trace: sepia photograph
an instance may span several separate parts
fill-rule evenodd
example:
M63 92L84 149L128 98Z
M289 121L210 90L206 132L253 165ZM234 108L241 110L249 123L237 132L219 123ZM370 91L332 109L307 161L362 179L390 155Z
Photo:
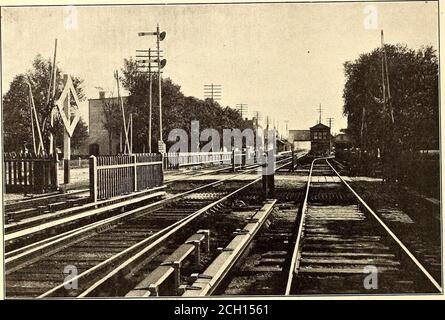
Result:
M438 1L363 1L335 2L141 3L24 4L1 1L1 141L2 167L2 287L4 299L176 299L171 314L207 317L213 314L271 315L270 305L254 301L276 299L371 299L381 297L392 299L443 299L443 218L441 208L440 5ZM253 298L250 304L229 304L221 309L182 306L181 302L190 299L212 300Z

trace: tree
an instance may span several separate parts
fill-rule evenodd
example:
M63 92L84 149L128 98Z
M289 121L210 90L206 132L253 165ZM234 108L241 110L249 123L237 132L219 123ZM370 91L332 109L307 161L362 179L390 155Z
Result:
M44 59L40 54L33 59L32 68L26 72L15 76L8 91L3 97L3 125L5 137L4 144L5 151L18 151L22 149L24 145L32 146L31 118L28 98L29 96L28 81L30 82L38 117L39 124L42 129L42 133L46 151L49 147L49 135L51 128L50 120L51 108L51 104L47 104L47 97L50 80L50 76L52 63L50 59ZM55 98L59 96L63 87L63 71L58 67L57 72ZM85 99L84 93L81 86L83 81L80 78L72 77L73 83L80 101ZM61 119L56 119L54 132L61 132Z
M76 149L80 147L84 141L88 138L88 127L86 123L81 119L80 119L73 133L71 140L72 147Z
M86 123L81 119L80 119L76 126L76 127L71 138L71 147L75 149L80 147L84 141L88 138L88 127ZM57 122L55 126L55 132L56 146L62 146L64 142L64 128L61 122Z
M396 149L398 154L417 151L423 149L439 149L439 115L438 92L438 61L435 50L431 47L424 47L416 51L408 48L403 45L386 45L385 49L387 56L389 75L389 85L392 98L391 101L394 114L394 126L391 125L389 108L385 109L382 98L381 63L381 49L375 49L370 53L362 54L356 61L349 61L344 64L346 82L343 94L344 102L344 113L348 118L348 128L358 146L363 150L374 154L378 148L383 156L391 154ZM392 128L393 133L390 137L388 128ZM397 157L396 153L390 157Z

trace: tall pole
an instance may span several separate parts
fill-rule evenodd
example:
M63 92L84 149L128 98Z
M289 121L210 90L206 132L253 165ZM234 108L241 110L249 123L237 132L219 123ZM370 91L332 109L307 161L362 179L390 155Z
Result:
M115 76L117 84L118 99L120 100L122 116L123 118L123 123L125 138L125 143L126 151L127 149L130 153L130 148L128 138L128 132L126 126L126 121L124 108L122 96L121 98L120 93L120 88L118 71L116 69L115 74Z
M64 130L64 159L66 160L70 160L71 149L70 148L70 140L71 140L67 130ZM70 95L69 93L64 103L64 112L67 119L70 119L71 113L70 100L71 102ZM67 83L68 79L68 75L64 75L64 82Z
M332 128L332 124L334 119L333 117L328 117L327 120L329 128Z
M149 153L152 153L152 82L151 63L151 50L149 47L149 62L148 66L149 74L149 126L148 145Z
M162 118L162 92L161 85L162 81L161 76L161 69L160 48L160 35L159 24L157 24L157 52L158 72L158 83L159 103L159 143L163 143L163 137Z
M132 113L130 113L130 120L129 118L130 126L130 154L132 154L133 146L133 120Z
M244 114L247 113L248 109L248 105L243 103L239 103L241 104L236 104L236 108L237 110L240 114L243 119L244 119Z
M33 119L34 117L36 128L37 126L37 131L39 138L39 145L37 149L37 153L40 154L40 152L41 152L45 153L45 149L43 144L43 140L42 133L40 128L40 124L39 124L37 112L36 110L32 92L32 88L31 86L30 79L28 79L29 95L29 99L31 106L33 114Z
M220 100L221 100L222 89L221 85L212 83L210 84L204 84L204 99L208 99L209 98L213 102Z
M66 128L65 127L64 134L64 184L66 184L70 183L70 164L69 164L71 157L71 138ZM67 119L70 119L71 115L71 94L69 93L66 98L64 102L64 112ZM64 82L66 86L68 82L68 76L66 73L64 76Z
M385 111L386 109L386 91L385 76L385 72L384 53L384 45L383 30L381 30L381 73L382 89L383 107Z
M160 32L159 24L157 24L156 32L139 32L137 36L149 36L153 35L156 36L157 54L157 59L153 62L157 62L158 70L157 69L158 77L158 87L159 99L158 97L159 105L159 130L158 151L162 153L165 152L165 145L163 141L163 137L162 114L162 84L161 69L166 65L166 61L164 58L161 62L160 49L160 41L163 41L166 35L166 32ZM151 51L149 51L149 58L148 62L149 74L151 70L150 62L151 55ZM145 50L136 50L139 51L147 51ZM150 137L151 135L151 129L150 131Z
M394 123L394 118L391 100L390 88L389 83L389 76L387 60L386 52L384 43L384 39L383 30L381 30L381 35L382 55L382 82L385 88L388 101L388 104L391 118L391 122ZM386 79L386 84L385 82Z
M50 76L50 83L48 91L47 100L47 104L51 103L51 110L54 106L53 101L50 99L54 99L55 95L55 91L57 71L56 65L57 45L57 37L55 40L54 56L53 58L52 73ZM56 149L56 145L54 141L54 136L52 132L53 131L50 131L50 142L49 153L51 154L55 154L57 153ZM54 121L54 115L51 111L50 118L50 120L51 130L53 129ZM40 150L40 146L39 144L39 148ZM43 144L42 147L43 149Z
M33 110L32 106L31 99L32 98L28 97L28 100L30 108L31 124L32 132L33 144L33 148L34 154L37 154L36 140L35 135L34 125L33 114Z
M289 135L288 126L289 121L287 120L285 120L285 131L286 139L289 139Z

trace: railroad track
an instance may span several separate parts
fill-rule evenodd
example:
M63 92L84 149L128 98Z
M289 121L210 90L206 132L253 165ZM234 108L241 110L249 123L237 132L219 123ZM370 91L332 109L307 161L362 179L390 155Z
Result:
M290 295L298 294L361 293L373 294L380 293L437 293L442 291L441 286L379 216L373 211L339 174L331 164L329 159L315 159L312 163L306 188L305 199L302 206L301 215L290 265L285 294Z
M6 216L5 235L6 251L13 250L30 243L44 239L49 234L61 233L75 227L109 217L120 210L128 210L133 208L138 205L142 205L148 202L152 202L166 193L160 192L162 188L158 187L149 190L145 190L138 192L95 202L89 202L89 195L88 190L81 190L64 194L53 194L17 202L9 205L8 212ZM175 182L184 182L195 177L207 174L223 173L232 167L223 166L225 167L211 170L199 171L191 175L167 181L164 186L170 186ZM259 165L250 165L237 168L251 172ZM205 186L205 182L199 184Z
M201 270L202 274L192 283L185 287L183 296L188 297L216 295L278 295L285 291L285 272L293 238L298 208L305 194L299 190L289 190L289 188L302 188L303 184L292 177L289 178L282 176L292 172L292 176L307 176L309 170L293 170L291 162L287 165L276 168L282 177L276 185L275 196L277 200L272 200L273 208L270 203L265 205L264 215L257 216L258 212L252 217L259 222L256 226L252 223L247 223L243 230L250 230L245 234L239 234L221 246L226 248L207 268ZM252 190L244 197L248 199L253 198ZM301 167L305 161L297 163Z
M53 212L71 207L83 205L89 201L89 189L80 189L82 190L69 191L65 193L54 193L47 195L37 196L32 198L10 202L5 205L5 223L8 224L13 223L28 218Z
M228 190L224 196L218 196L216 201L207 199L191 200L186 198L230 180L237 175L217 181L154 203L149 204L120 214L52 237L8 253L6 257L6 297L88 296L100 294L102 288L113 282L117 276L129 271L134 264L139 263L150 255L155 255L160 246L204 214L210 211L248 187L258 182L261 178L246 182L232 190ZM76 274L68 278L66 272L72 272ZM257 170L255 169L245 170L242 174ZM288 160L283 158L284 165L288 164Z
M43 221L47 221L49 216L57 216L57 213L70 208L82 206L90 202L90 196L89 189L80 189L82 190L69 191L65 193L54 193L47 195L38 196L27 199L11 202L5 205L5 216L6 232L23 229L30 226L39 224ZM222 172L228 170L230 166L223 166L225 167L209 170L200 170L196 172L191 171L186 173L187 177L183 177L171 179L165 182L165 186L177 181L185 181L194 177L202 175ZM123 195L120 200L130 197L132 195ZM115 199L110 199L107 203L113 203ZM107 204L102 201L101 205ZM180 175L185 173L177 173Z
M152 191L148 190L100 201L94 204L90 200L89 189L83 189L64 193L56 193L13 202L5 205L5 234L8 234L50 222L65 218L70 215L79 214L79 212L91 210L92 207L112 205L114 203L141 196L140 200L144 201L143 197ZM232 169L231 165L209 170L199 170L195 172L191 171L186 174L186 177L172 178L163 184L167 186L177 182L184 182L195 177L204 175L224 173ZM248 170L259 165L250 165L248 166L242 166L236 169ZM157 188L152 189L157 191Z

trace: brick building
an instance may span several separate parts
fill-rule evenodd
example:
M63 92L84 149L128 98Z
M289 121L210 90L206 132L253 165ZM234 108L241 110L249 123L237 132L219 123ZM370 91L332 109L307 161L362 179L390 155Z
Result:
M95 99L88 99L88 107L89 113L88 120L89 136L80 148L80 153L86 155L101 155L116 154L120 152L121 148L121 141L120 136L113 136L111 143L111 149L110 151L109 135L104 126L105 121L104 110L104 103L113 103L120 105L117 97L106 97L104 92L99 92L99 98ZM125 106L128 97L122 97ZM117 117L121 117L120 113L115 116Z

